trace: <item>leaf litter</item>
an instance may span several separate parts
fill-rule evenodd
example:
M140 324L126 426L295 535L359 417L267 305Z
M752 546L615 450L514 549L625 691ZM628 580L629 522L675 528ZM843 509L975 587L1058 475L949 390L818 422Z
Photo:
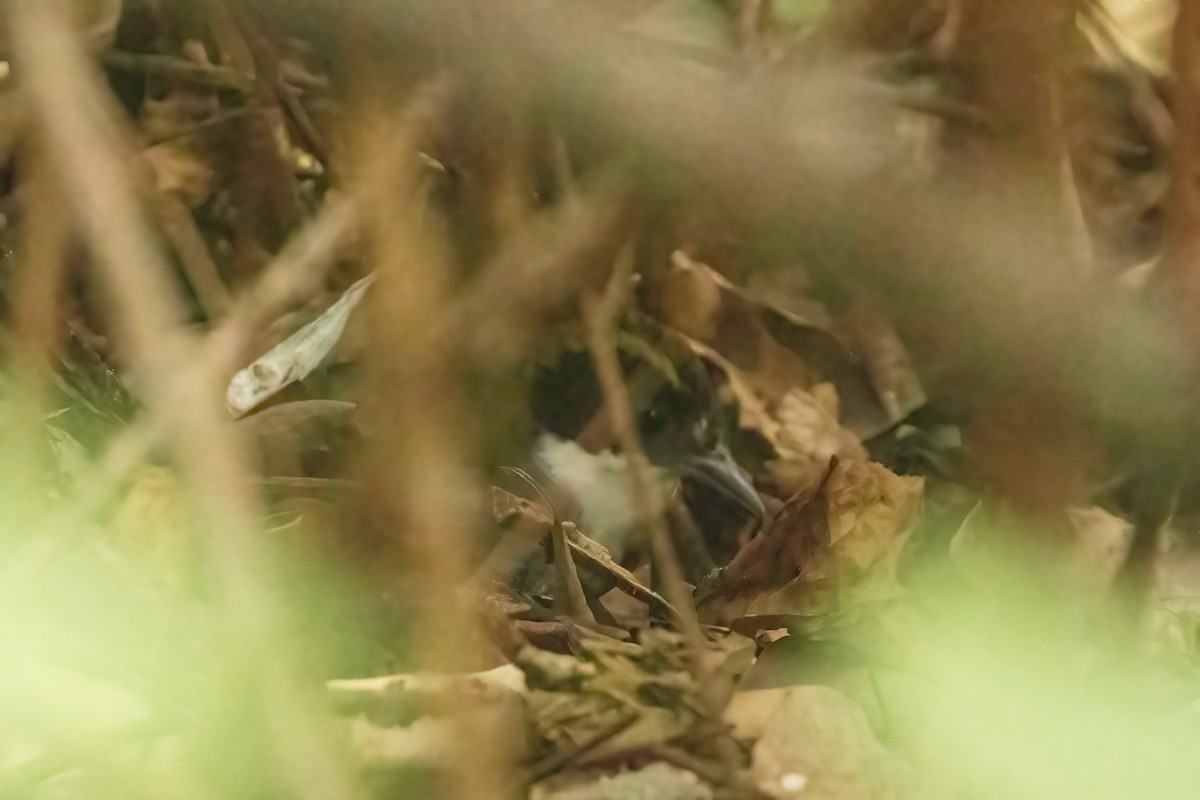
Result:
M556 132L530 131L484 108L451 134L430 137L404 159L436 166L422 185L419 236L447 237L445 268L456 290L437 344L491 357L491 363L442 365L482 392L466 402L475 424L501 429L485 474L493 475L469 582L423 602L462 605L486 634L479 672L396 669L417 664L393 639L420 607L398 597L396 568L372 525L395 537L413 499L396 490L402 512L362 488L360 451L382 438L387 415L358 413L366 387L352 374L374 343L351 340L362 316L389 313L360 241L337 256L328 281L255 334L223 391L234 426L255 453L255 478L290 495L271 504L290 521L270 530L281 553L315 548L321 559L352 563L354 612L336 613L332 626L353 627L352 613L388 621L372 642L372 662L321 677L352 762L375 775L464 770L463 711L513 766L516 791L555 800L640 797L887 798L937 796L926 782L924 753L897 742L888 682L929 680L907 651L921 652L921 616L910 603L913 551L938 546L963 580L992 568L997 556L987 548L1007 519L957 457L966 437L952 413L943 417L884 301L862 285L824 296L800 266L773 272L694 243L669 225L647 232L636 204L604 183L614 166L596 153L568 152L558 139L532 155L521 148ZM170 236L205 331L236 312L240 288L268 270L283 241L319 209L345 172L336 131L326 128L334 87L305 47L216 2L199 14L205 24L152 7L129 11L130 29L150 19L169 33L150 49L104 21L95 35L115 48L104 60L114 77L140 75L142 97L123 100L149 179L142 191L185 208L203 269L191 269L179 235ZM680 609L636 514L623 530L589 530L586 482L574 484L503 441L539 424L605 465L623 464L610 401L602 394L578 306L597 286L576 290L555 269L593 279L620 258L623 247L638 252L631 293L614 310L612 339L650 479L684 570L692 603ZM107 500L103 558L136 565L148 592L185 604L206 575L175 469L149 462L132 469ZM54 410L43 422L55 470L76 481L99 470L104 448L74 433L79 415L116 429L144 411L117 380L126 355L97 337L63 347ZM1069 507L1068 572L1098 597L1120 580L1134 530L1107 505ZM1154 606L1157 641L1186 654L1196 648L1195 556L1182 538L1162 564L1161 601ZM729 44L714 33L717 20L662 5L630 28L711 70L728 70ZM490 265L532 261L548 221L579 207L594 211L553 255L568 266L544 269L537 291ZM766 14L734 21L765 65L804 52L803 38ZM765 509L752 514L680 464L719 452ZM821 4L790 3L772 12L792 18L822 18ZM547 370L550 404L531 396L529 373ZM525 497L500 488L501 465L524 477ZM939 505L949 496L968 497L976 510L956 516ZM1085 212L1108 220L1122 214L1089 195ZM923 523L942 513L954 518L949 537ZM496 373L521 385L506 408ZM614 494L639 477L631 473L604 485ZM695 613L700 647L688 640L688 613ZM212 637L201 612L188 629ZM790 286L771 282L782 273L803 276ZM108 324L90 307L86 324Z

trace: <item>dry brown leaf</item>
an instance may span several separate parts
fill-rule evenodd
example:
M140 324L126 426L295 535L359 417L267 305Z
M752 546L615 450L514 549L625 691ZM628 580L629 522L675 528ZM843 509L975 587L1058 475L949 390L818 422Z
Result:
M778 495L790 496L811 487L823 476L831 459L866 460L868 456L855 433L840 423L839 394L833 382L812 383L812 375L799 356L779 343L768 332L759 314L766 306L751 299L713 269L678 252L673 255L673 267L659 287L659 311L666 322L684 334L694 352L725 373L728 387L738 402L740 428L757 432L775 451L777 458L767 462L767 473ZM863 342L862 350L870 354L867 365L879 406L872 415L893 424L924 402L924 395L912 369L906 351L888 320L863 302L853 306L852 329ZM818 326L783 310L769 309L794 325L821 330Z
M769 412L766 403L752 385L748 376L709 346L695 339L687 338L688 345L698 356L720 369L726 378L731 392L738 403L739 415L738 424L742 429L756 431L769 443L774 447L778 443L780 427L778 422Z
M304 400L280 404L238 420L237 427L255 443L261 462L262 474L269 476L299 476L304 474L303 453L323 450L330 453L340 442L354 436L353 410L357 407L353 403L331 400Z
M828 312L802 297L788 305L764 291L736 287L717 271L677 250L672 256L670 269L652 286L651 303L665 324L708 346L741 371L743 380L769 405L780 403L794 388L809 388L821 380L835 384L846 401L847 426L864 438L895 424L927 401L906 349L889 318L863 292L856 293L833 329Z
M656 288L657 310L663 322L688 336L706 344L743 371L756 390L771 402L778 401L791 387L811 385L815 377L800 355L783 346L770 335L762 318L763 307L747 298L744 293L707 265L693 260L679 250L672 254L672 265Z
M898 557L921 512L924 492L924 480L918 477L898 476L879 463L863 460L847 460L836 463L825 489L828 518L830 546L842 575L888 579L893 578Z
M813 387L811 393L792 389L779 406L778 416L783 427L780 445L787 451L802 453L827 449L825 455L832 456L838 451L841 441L838 419L839 405L836 390L831 384L823 383Z
M722 371L738 407L740 429L757 432L772 448L779 457L767 463L768 474L780 496L790 496L812 489L826 472L832 456L850 459L866 459L867 454L855 435L838 423L838 401L836 389L830 384L817 384L811 393L799 388L789 390L773 412L769 403L752 384L752 379L709 346L693 339L687 339L694 353Z
M776 415L779 424L777 438L772 442L780 458L767 463L767 469L779 492L785 495L790 495L802 490L824 475L832 459L862 461L868 458L867 453L853 433L841 426L838 420L838 398L836 390L831 384L823 383L814 387L811 393L797 388L788 392L779 405Z
M745 547L711 585L700 587L700 604L706 618L726 624L745 616L800 614L850 593L862 596L864 591L895 587L895 572L900 554L919 517L923 501L924 479L895 475L880 464L863 459L850 459L825 465L822 478L789 501L768 527Z
M713 279L711 270L692 261L678 251L672 255L672 268L664 275L660 288L660 311L663 321L686 336L702 342L711 342L717 337L718 317L722 310L723 298L722 285Z
M212 191L214 177L209 155L196 137L183 135L221 111L215 92L177 85L160 98L147 97L140 108L138 123L142 134L151 145L142 152L153 173L155 186L161 192L175 197L190 208L196 208L208 199Z
M721 604L719 620L735 626L743 632L749 632L749 626L742 623L748 618L785 616L799 613L825 605L829 592L824 589L832 589L832 571L828 557L814 559L815 567L782 586L734 597Z
M827 466L821 477L788 500L760 533L738 552L730 563L714 577L703 581L697 589L698 606L705 619L726 625L743 616L796 613L811 606L824 586L833 575L832 560L829 555L823 480L829 472Z

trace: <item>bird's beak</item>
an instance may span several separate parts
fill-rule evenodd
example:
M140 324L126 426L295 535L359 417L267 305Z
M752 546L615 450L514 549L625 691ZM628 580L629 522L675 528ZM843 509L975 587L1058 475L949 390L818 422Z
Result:
M691 456L684 461L680 469L682 476L715 491L733 502L740 508L757 520L763 520L766 514L766 509L749 476L733 459L727 450L723 448L703 456Z

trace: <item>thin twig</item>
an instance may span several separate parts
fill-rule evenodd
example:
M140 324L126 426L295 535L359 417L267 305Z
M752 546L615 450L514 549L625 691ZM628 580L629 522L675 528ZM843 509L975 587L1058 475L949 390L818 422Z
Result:
M227 325L255 328L273 320L280 314L292 307L308 300L319 287L330 266L357 229L358 207L367 199L352 195L348 197L329 197L318 216L290 241L253 284L235 303L234 317Z
M103 66L113 70L145 73L213 88L236 91L243 94L252 94L255 90L255 80L233 68L210 64L202 64L167 55L133 53L117 50L107 50L102 57Z
M587 329L587 338L616 437L631 465L630 478L633 499L638 518L647 528L657 568L662 571L665 594L678 611L677 623L687 642L691 657L698 660L705 647L705 642L664 517L661 499L652 488L651 467L640 442L630 397L619 362L615 334L616 319L626 300L631 281L634 258L632 247L626 247L619 256L615 268L602 297L585 297L583 314Z
M714 671L705 669L706 639L700 627L691 592L687 588L681 566L666 524L661 498L652 488L651 469L636 428L631 399L621 369L616 341L616 322L632 284L634 249L630 244L620 253L603 296L586 296L583 309L588 344L617 438L630 465L630 480L637 517L648 530L655 568L661 572L664 593L676 610L676 623L684 638L686 662L700 694L701 706L706 717L717 720L722 714L732 688ZM728 786L739 786L737 754L730 739L723 738L718 743Z
M269 109L261 106L245 106L245 107L230 109L213 115L186 127L146 139L145 143L147 147L151 147L195 135L211 128L226 124L256 114L266 113Z
M709 783L719 785L725 778L718 766L698 758L680 748L667 744L651 744L643 752L649 757L691 772Z
M599 730L595 734L573 748L563 750L548 756L531 767L529 774L529 783L535 783L553 775L571 763L579 759L632 726L640 718L637 713L631 711L620 717L608 726Z

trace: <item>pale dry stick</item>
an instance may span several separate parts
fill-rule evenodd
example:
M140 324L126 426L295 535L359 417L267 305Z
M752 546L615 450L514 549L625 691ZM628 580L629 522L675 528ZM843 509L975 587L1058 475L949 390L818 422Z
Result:
M583 309L588 344L617 439L630 464L630 483L637 517L648 532L656 570L661 571L664 594L676 610L676 624L684 639L687 663L700 693L705 714L715 720L721 717L733 687L723 684L717 671L705 668L707 644L668 528L663 507L652 487L651 466L642 447L635 424L630 394L623 377L617 348L615 326L632 284L634 253L633 246L628 246L620 253L603 296L586 296ZM740 784L736 745L726 737L720 737L718 745L727 784L737 790Z
M98 273L112 308L117 332L128 346L150 410L162 419L172 435L179 464L204 525L221 584L231 656L241 674L262 674L267 693L260 699L272 713L292 715L286 734L276 740L289 769L282 776L301 797L358 797L357 779L332 754L336 750L314 742L322 729L279 651L284 616L270 585L258 527L258 508L244 454L218 402L221 393L208 379L196 340L184 331L182 304L169 279L171 273L139 206L136 191L127 170L129 158L111 101L60 5L52 0L9 0L15 69L24 83L34 120L64 193L96 259Z

